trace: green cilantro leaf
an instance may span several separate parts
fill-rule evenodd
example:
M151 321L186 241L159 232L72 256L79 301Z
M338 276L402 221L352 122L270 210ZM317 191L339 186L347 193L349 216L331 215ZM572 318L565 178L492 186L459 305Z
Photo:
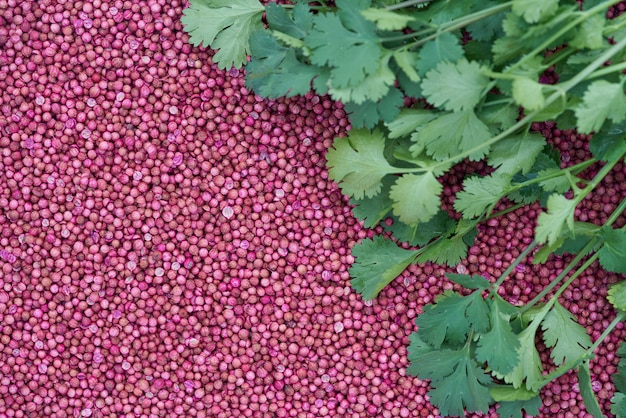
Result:
M455 62L462 58L464 54L459 38L448 32L443 32L437 36L434 40L428 42L423 45L419 52L419 57L417 61L417 65L418 73L422 76L442 62Z
M531 79L523 77L517 77L512 84L512 89L513 97L518 104L526 109L526 111L530 112L541 109L545 106L545 97L543 93L543 85Z
M352 248L352 254L356 259L349 271L352 278L351 283L354 289L362 295L363 299L368 300L375 298L382 289L402 273L411 262L415 259L416 251L403 249L399 247L392 241L381 236L375 236L374 239L365 239Z
M414 137L416 141L415 145L416 149L425 146L428 154L437 160L444 160L456 155L461 151L462 152L471 150L487 141L491 138L491 133L485 124L476 116L472 109L462 112L446 113L423 126ZM474 161L481 160L488 151L487 146L470 154L469 158Z
M609 271L617 273L626 273L626 229L615 229L608 227L606 227L601 229L601 235L604 239L604 244L598 252L599 257L599 261L603 268Z
M257 30L263 28L262 16L265 8L258 0L192 0L189 7L184 10L181 20L185 27L185 31L190 35L190 42L195 45L203 44L219 51L212 57L220 69L228 69L234 66L238 68L247 63L247 55L249 51L249 40L252 33Z
M506 402L523 401L530 400L538 396L540 394L538 392L529 390L525 387L515 388L509 385L494 385L490 387L490 393L495 402Z
M542 372L543 368L541 360L535 344L535 337L540 323L548 312L549 307L545 306L533 314L533 318L530 324L517 335L519 343L519 347L517 351L519 358L519 362L512 371L505 375L500 374L495 371L493 373L497 378L502 379L507 383L511 384L516 388L520 388L524 383L526 388L532 391L539 391L542 378Z
M538 176L542 177L547 176L553 174L559 173L561 175L544 180L539 183L542 189L546 191L554 191L560 193L564 193L571 189L572 185L567 175L561 170L556 168L552 168L539 171Z
M374 74L380 70L379 65L383 53L379 38L376 33L376 27L374 23L367 20L360 14L359 6L363 6L364 1L358 2L343 0L338 0L336 4L339 10L335 13L318 14L314 16L313 28L305 38L305 44L311 51L310 59L313 64L320 66L327 65L331 67L331 79L335 89L341 89L353 86L358 86L369 75Z
M518 348L521 346L518 338L513 332L509 321L510 315L505 314L503 304L498 298L494 300L488 300L490 311L489 320L490 318L491 327L488 332L480 336L476 350L476 357L478 361L487 363L489 368L502 375L505 375L513 371L518 364L519 360Z
M398 66L404 73L410 81L414 82L418 82L421 78L417 72L416 67L417 66L418 54L416 53L405 50L398 50L393 52L393 57Z
M467 29L471 35L472 39L478 41L489 41L498 35L502 35L502 23L505 13L501 12L489 16L486 18L468 25ZM492 6L498 4L494 2L483 2L486 7Z
M488 156L488 163L493 167L498 169L498 173L504 173L513 175L521 171L525 175L531 170L538 155L540 154L546 143L545 138L540 135L531 133L527 133L523 135L508 137L492 146L491 151Z
M557 11L559 4L559 0L513 0L512 11L519 16L523 17L528 23L535 23L541 20L543 20L552 15Z
M382 99L375 101L367 100L359 104L352 102L344 103L344 108L349 116L352 128L364 127L370 129L374 128L381 120L384 122L391 122L397 117L404 102L404 97L401 91L395 87L391 87Z
M481 99L489 82L488 78L482 74L481 67L477 62L470 62L465 59L461 59L455 63L447 62L441 62L433 69L428 72L421 85L424 96L433 105L452 112L465 111L472 109Z
M503 197L507 194L510 188L511 177L507 175L496 176L492 175L483 177L477 176L466 178L463 184L463 190L457 193L453 208L462 213L465 219L471 219L483 213L489 206L494 205Z
M422 222L416 225L408 225L399 221L396 217L392 217L394 221L391 226L383 225L384 229L391 232L396 239L401 242L406 242L413 246L424 246L435 238L449 234L453 231L456 226L456 222L451 218L447 212L441 210L427 222Z
M578 323L573 315L565 308L560 303L556 302L550 311L546 315L541 324L543 332L543 338L547 347L552 349L550 356L554 361L556 365L560 365L578 358L585 353L592 344L590 338L585 329Z
M574 221L574 212L576 205L576 201L568 199L562 195L557 194L553 194L548 198L547 207L548 212L543 212L539 215L536 230L536 238L539 243L544 243L548 242L550 244L554 242L559 238L564 226L570 231L573 231Z
M603 418L606 416L603 414L593 390L590 371L589 361L585 360L578 368L578 380L580 392L584 402L586 411L595 418Z
M390 197L394 201L393 208L393 213L403 222L410 225L428 221L439 211L440 201L439 196L443 188L432 173L428 172L421 174L406 174L399 178L391 188Z
M612 284L609 288L607 298L614 308L622 311L626 311L626 282L625 280Z
M577 29L576 37L570 41L570 45L575 48L582 49L588 48L589 49L598 49L603 47L604 43L603 31L604 31L606 20L604 17L597 14L594 14L583 21L581 25Z
M367 100L378 101L386 95L396 79L395 75L388 64L393 53L389 52L384 55L378 62L378 69L374 72L365 76L356 86L338 86L336 82L336 78L331 78L329 82L329 92L334 99L346 102L352 102L360 104Z
M500 105L496 106L486 106L482 108L478 114L479 118L488 126L493 134L496 134L509 127L515 123L519 113L519 107L513 104L509 104L504 106Z
M246 68L246 85L258 94L268 98L289 97L305 94L311 90L311 81L320 75L319 69L301 62L297 57L293 49L281 46L275 38L265 30L258 30L250 40L250 51L253 58Z
M618 124L614 124L608 127L608 129L603 129L595 134L591 140L589 146L590 151L593 153L594 157L604 161L616 160L626 153L626 121L623 121Z
M542 406L542 402L541 397L538 395L528 400L522 400L507 402L503 401L499 403L499 407L497 411L499 418L523 418L526 416L535 416L539 414L540 409ZM521 414L522 409L527 415Z
M361 200L363 196L372 197L379 193L382 185L381 180L386 175L398 171L389 164L383 155L385 141L382 133L378 130L370 131L357 129L350 131L348 138L337 138L326 155L330 178L341 186L343 193Z
M457 346L462 345L466 342L471 326L483 331L489 324L488 312L489 308L479 292L475 292L465 297L455 292L447 291L436 299L436 304L424 306L424 312L418 316L415 322L418 327L422 339L436 348L440 348L445 340L451 344Z
M489 288L492 284L482 276L476 275L471 276L463 274L447 273L446 276L449 280L462 286L467 289L471 289L473 290L480 289L484 290Z
M454 266L467 256L468 246L462 237L456 235L450 238L440 238L427 247L425 247L416 260L420 263L432 262L436 264L445 264L449 266Z
M625 360L626 352L626 342L622 342L618 350L617 354L620 358L617 373L612 376L616 391L614 395L611 399L611 411L616 417L621 418L626 417L626 359Z
M370 8L360 12L367 20L375 22L379 29L389 31L404 29L408 24L410 22L416 19L408 15L397 13L383 9Z
M394 121L385 124L390 133L389 134L389 138L397 138L406 136L414 132L419 127L432 120L436 115L431 111L423 109L402 109Z
M407 374L412 375L417 375L419 370L421 377L426 378L422 373L424 370L419 366L421 362L420 360L422 356L431 353L435 353L439 351L422 340L419 332L412 332L409 336L409 345L407 349L408 353L407 358L410 363L407 369Z
M393 203L389 196L389 190L396 178L392 176L385 176L382 180L382 189L380 193L372 197L364 197L361 199L351 198L350 204L354 205L352 211L353 215L363 222L363 226L367 228L373 228L391 212Z
M488 386L493 380L470 358L469 350L454 351L450 350L441 350L437 358L424 356L421 361L455 361L452 373L442 378L431 381L431 389L429 393L431 402L439 408L439 412L445 416L463 416L466 411L487 413L491 402Z
M266 7L266 16L269 28L281 32L297 39L302 40L312 28L313 18L310 8L307 4L302 3L296 4L290 16L286 8L276 3L268 3Z
M624 86L620 83L612 83L602 80L598 80L589 85L583 97L583 102L575 108L575 114L577 119L578 131L582 133L590 133L593 131L599 131L607 118L611 120L616 124L626 119L626 96L624 93Z

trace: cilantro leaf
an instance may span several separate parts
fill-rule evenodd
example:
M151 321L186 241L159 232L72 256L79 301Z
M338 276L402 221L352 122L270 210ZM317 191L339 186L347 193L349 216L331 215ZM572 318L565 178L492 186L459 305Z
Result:
M393 52L393 57L398 66L404 73L410 81L414 82L418 82L421 78L417 72L416 67L417 66L418 54L416 53L404 50L398 50Z
M407 26L409 22L416 20L411 16L390 11L384 9L371 8L361 11L361 13L367 20L375 22L377 27L382 30L390 31L403 29Z
M526 416L521 413L522 409L528 416L535 416L539 414L539 411L542 406L542 402L541 397L538 395L528 400L522 400L507 402L503 401L499 403L499 407L497 410L499 418L523 418Z
M575 108L575 114L577 119L578 131L582 133L590 133L593 131L599 131L607 118L611 120L616 124L626 119L626 98L622 83L610 83L604 80L598 80L589 85L583 97L583 102Z
M626 121L622 121L621 123L612 125L607 129L603 129L595 134L591 140L589 146L590 150L596 158L605 161L615 160L626 153L626 135L623 134L626 132Z
M543 85L535 81L525 77L517 77L512 84L512 89L513 97L518 104L523 107L529 112L541 109L545 106L545 97L543 93Z
M446 276L449 280L462 286L467 289L473 289L471 290L480 289L484 290L487 289L492 285L489 281L482 276L476 275L471 276L463 274L447 273Z
M457 193L453 208L462 213L465 219L470 219L482 214L490 205L494 205L503 197L507 194L510 188L511 177L507 175L496 176L492 175L483 177L477 176L466 178L463 184L463 190Z
M419 127L436 117L436 116L432 111L421 109L402 109L397 117L394 121L385 124L390 133L389 134L389 138L396 138L403 137L412 133Z
M238 68L247 63L247 55L249 51L249 40L252 33L258 29L263 29L263 24L261 18L265 9L263 5L257 0L192 0L189 7L184 10L181 21L185 27L185 31L190 35L190 42L195 45L204 44L218 51L213 58L220 69L228 69L234 66Z
M502 23L505 13L501 12L489 16L486 18L468 25L467 29L473 40L480 41L490 41L496 36L502 34ZM488 7L497 4L494 2L482 2Z
M493 134L496 134L509 127L514 124L519 114L519 107L513 104L483 107L478 114L479 118L488 126ZM497 146L501 141L496 144Z
M392 201L389 197L389 190L395 179L393 176L385 176L382 180L382 192L372 197L364 197L361 199L351 198L350 204L354 205L352 211L353 215L363 222L363 226L367 228L373 228L382 220L383 220L392 209Z
M404 97L401 91L395 87L391 87L382 99L375 101L367 100L359 104L352 102L348 102L344 103L344 108L350 119L350 122L353 128L364 127L370 129L374 128L381 120L384 122L391 122L397 117L404 102Z
M622 342L618 350L617 354L620 358L618 366L617 373L612 376L616 391L614 395L611 399L611 412L618 418L626 417L626 359L624 358L626 355L626 342Z
M465 111L472 109L481 99L489 82L488 78L482 74L481 67L477 62L470 62L465 59L461 59L455 63L447 62L442 62L428 72L421 85L423 93L428 101L435 106L452 112Z
M603 268L609 271L617 273L626 273L626 230L622 228L618 230L608 227L606 227L601 229L601 235L604 239L604 246L598 251L599 261Z
M595 418L604 418L604 414L603 414L593 390L590 372L589 360L586 360L578 367L578 380L580 392L584 402L586 411Z
M465 297L455 292L447 291L436 299L436 304L425 306L424 311L415 321L422 339L436 348L440 348L445 340L453 345L464 345L472 325L479 330L485 330L489 322L488 315L489 309L480 292L475 292Z
M544 180L539 183L542 189L546 191L553 191L561 193L564 193L571 189L572 186L567 175L561 169L553 168L539 171L538 176L542 177L547 176L553 174L560 173L560 175Z
M455 62L462 58L464 54L459 38L448 32L443 32L437 36L434 40L428 42L423 45L419 52L419 57L417 61L417 65L418 73L422 76L442 62Z
M502 311L507 307L501 306L505 303L496 298L495 300L488 300L490 311L489 320L490 318L491 327L488 332L480 336L476 350L476 357L478 361L487 363L489 368L502 375L512 372L519 362L518 348L521 346L517 336L513 333L509 319L511 316Z
M337 138L326 155L330 178L341 186L343 193L361 200L363 196L372 197L379 193L382 185L381 180L386 175L398 171L389 164L383 155L385 141L382 133L378 130L370 131L358 129L350 131L348 138Z
M313 20L313 16L310 12L310 8L307 4L301 3L295 5L291 17L286 8L275 3L268 3L265 10L269 28L279 31L297 39L302 40L312 28Z
M491 166L498 169L498 173L504 173L513 175L520 171L525 175L531 170L538 155L539 155L546 143L545 138L540 135L531 133L527 133L523 135L508 137L492 146L491 151L488 156L488 161Z
M559 0L513 0L512 11L519 16L523 17L528 23L535 23L541 20L543 20L552 15L558 10Z
M438 407L441 414L447 416L463 416L465 410L473 412L487 412L491 401L488 386L492 381L490 377L481 370L470 357L469 350L454 351L450 350L443 350L438 352L438 356L424 356L421 361L432 361L436 364L437 360L449 362L454 361L453 371L444 377L432 380L429 394L431 402Z
M418 149L425 145L428 154L437 160L444 160L456 155L461 151L462 152L471 150L487 141L491 138L491 133L485 124L476 116L472 109L462 112L446 113L436 119L432 120L420 129L415 136L416 143L415 147ZM469 158L474 161L481 160L488 151L487 146L470 154Z
M393 53L389 52L379 59L376 71L367 75L361 79L358 85L354 86L338 86L334 76L329 81L329 92L334 99L346 102L352 102L360 104L367 100L377 101L386 95L396 79L395 75L388 64Z
M393 208L393 213L403 222L410 225L428 221L439 211L440 201L439 196L443 188L432 173L427 172L422 174L406 174L399 178L391 188L390 193L390 197L394 201Z
M548 242L550 244L556 241L563 230L564 225L569 231L573 230L574 222L574 211L576 204L576 200L569 200L564 196L557 194L552 194L548 199L547 206L548 212L542 212L538 218L538 223L535 232L536 238L539 243L544 243Z
M622 281L610 285L608 292L607 299L613 306L614 308L622 311L626 311L626 281L622 280Z
M575 37L570 41L570 45L579 49L598 49L603 47L604 43L603 31L604 31L606 20L604 17L597 14L594 14L585 19L579 27L577 27L577 32Z
M543 338L547 347L552 349L550 356L554 361L557 366L575 359L583 355L592 343L585 329L578 323L573 315L565 308L560 303L556 302L550 311L546 315L541 324L543 332Z
M375 236L374 239L365 239L352 248L352 254L356 259L354 264L350 267L351 284L355 290L361 294L364 299L369 300L375 298L383 288L401 274L414 259L417 252L400 248L392 241L381 236Z
M423 249L417 259L418 263L432 262L436 264L445 264L449 266L454 266L467 256L468 245L461 236L455 235L453 237L447 238L441 238L435 241L431 244Z
M250 40L250 50L253 58L247 66L246 77L246 85L258 94L268 98L289 97L305 94L311 90L311 81L320 75L319 69L303 63L297 58L294 49L281 46L275 38L265 30L258 30Z
M382 49L379 38L376 33L376 27L374 23L367 20L360 14L359 6L365 6L363 1L358 2L345 0L338 0L336 4L338 8L337 13L316 14L313 19L313 28L305 38L305 44L311 51L310 58L312 63L319 66L327 65L331 67L331 79L335 88L340 89L359 85L366 77L379 71L379 62L382 56Z
M535 391L531 391L524 387L516 388L509 385L494 385L490 387L490 393L493 399L497 402L505 402L524 401L532 399L538 396L540 394Z
M519 358L519 362L512 371L504 375L494 371L493 374L498 378L503 379L506 383L510 383L516 388L520 388L525 382L525 387L532 391L538 391L540 388L540 383L542 379L542 372L543 368L541 360L535 344L535 336L540 323L547 313L547 307L544 307L535 314L531 323L517 335L519 343L519 347L517 351Z
M422 222L416 225L408 225L393 217L394 221L390 226L384 225L385 230L390 231L397 240L402 242L406 242L413 246L424 246L433 239L449 233L454 230L456 223L447 212L441 210L427 222Z

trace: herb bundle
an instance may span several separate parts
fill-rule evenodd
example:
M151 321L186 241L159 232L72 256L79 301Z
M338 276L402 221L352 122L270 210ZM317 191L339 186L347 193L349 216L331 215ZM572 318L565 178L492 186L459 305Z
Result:
M382 224L394 238L365 239L353 248L352 285L366 299L372 299L411 264L429 262L454 266L466 257L480 223L537 201L545 208L538 218L534 240L493 284L480 276L450 274L446 277L471 292L445 292L415 320L419 330L410 337L408 372L431 381L431 401L445 415L463 415L465 411L485 411L497 401L501 417L521 417L521 411L536 415L541 404L539 392L550 381L573 369L578 370L579 386L589 414L603 416L591 388L589 362L595 349L626 316L626 282L611 286L608 299L619 313L599 339L593 343L574 316L558 302L558 297L595 259L608 271L626 274L626 229L612 226L626 208L623 200L603 226L575 221L574 210L626 156L626 75L626 17L606 18L607 12L618 0L588 0L578 3L555 0L403 1L340 0L263 5L256 0L193 0L182 19L193 43L206 45L218 50L213 58L221 69L246 65L246 85L265 98L289 97L315 91L343 102L353 126L347 137L337 138L326 156L331 177L351 199L354 214L369 228ZM531 254L535 263L545 262L551 254L574 253L572 261L539 295L525 306L513 306L498 295L498 288L520 262ZM560 128L594 135L589 145L593 158L563 169L559 154L530 128L534 122L555 121ZM490 174L466 176L453 207L461 216L457 221L441 208L442 178L455 164L465 161L487 161ZM557 368L545 375L535 341L540 336ZM613 414L626 417L626 396L618 392L613 399ZM601 167L590 181L579 177L585 169L598 162ZM620 363L620 373L615 376L616 389L625 392L624 365ZM546 70L558 74L558 82L549 85L539 81ZM495 212L502 202L510 202L506 210ZM554 289L553 297L541 302Z

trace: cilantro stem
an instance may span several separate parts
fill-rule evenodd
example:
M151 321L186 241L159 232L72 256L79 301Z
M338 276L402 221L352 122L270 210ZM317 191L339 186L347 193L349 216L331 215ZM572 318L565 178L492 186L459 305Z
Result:
M595 246L597 242L597 238L592 238L585 246L559 274L551 283L547 286L536 296L529 302L524 306L519 309L518 314L520 316L525 312L529 310L547 295L562 279L566 277L569 273L581 259L585 257L590 250Z
M413 33L390 37L381 37L382 42L391 42L414 38L431 33L433 34L430 35L403 46L403 48L415 48L435 39L443 32L451 32L464 27L507 9L511 6L512 2L508 2L475 12L440 25L436 27L429 28Z
M509 207L505 209L491 214L484 219L485 221L491 219L499 217L523 207L527 206L527 203L521 202L523 203L518 203Z
M615 72L619 72L625 70L626 68L626 62L622 63L608 66L592 73L587 77L587 80L604 76Z
M575 27L586 20L593 14L598 13L611 6L620 2L622 0L612 0L599 4L586 11L574 13L580 16L564 26L553 35L530 52L524 55L522 59L507 69L507 72L514 72L514 70L518 68L527 61L540 54L547 49L562 36ZM564 16L567 14L563 13L559 16ZM606 62L605 59L602 63Z
M392 11L414 6L432 1L433 0L408 0L391 6L387 6L385 9L388 11Z
M621 214L623 212L626 210L626 199L624 199L616 209L609 217L604 225L609 226L613 224L618 218Z
M501 275L497 281L490 287L490 292L492 296L496 296L498 289L515 268L518 265L523 261L526 257L538 244L534 239L519 255L507 268Z
M577 174L590 166L599 160L592 158L572 166L555 171L545 175L536 177L536 178L517 184L515 184L511 190L507 192L507 194L513 191L515 191L528 186L561 176L568 173L573 173Z

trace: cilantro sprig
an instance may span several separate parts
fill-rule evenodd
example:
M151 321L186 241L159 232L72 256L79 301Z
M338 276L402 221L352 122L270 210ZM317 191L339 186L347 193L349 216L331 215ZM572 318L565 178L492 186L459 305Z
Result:
M606 11L621 0L587 0L580 3L555 0L482 0L470 2L439 0L336 0L332 6L324 1L262 4L256 0L191 0L182 20L191 42L218 50L213 59L221 69L246 66L246 85L265 98L290 97L314 91L342 102L352 121L348 136L337 138L326 155L330 176L350 199L354 214L368 229L381 225L391 237L376 236L353 246L352 285L364 299L373 299L411 264L429 262L454 266L465 258L481 223L537 201L543 207L535 229L535 239L493 284L481 277L448 274L447 278L466 291L444 292L415 320L419 330L410 337L408 372L431 381L431 401L445 415L462 415L467 411L486 411L495 402L502 418L537 414L541 405L540 390L552 380L575 368L578 372L580 390L588 412L597 417L603 414L591 389L589 363L593 351L626 316L626 281L610 287L608 300L619 313L594 343L558 298L584 270L595 262L608 271L626 274L626 229L612 226L626 208L624 200L602 226L574 220L577 207L626 156L626 14L608 21ZM498 290L516 266L533 252L533 263L545 262L551 255L574 254L570 263L528 304L515 307L498 295ZM542 121L555 121L562 128L593 135L589 147L593 157L569 167L561 167L559 155L530 126ZM442 180L452 167L465 160L487 162L489 173L467 175L453 201L456 217L441 209ZM626 416L626 365L621 360L612 410L616 416ZM549 352L554 369L548 374L535 345L539 337ZM550 69L558 74L558 81L547 85L540 76ZM600 167L591 181L579 176L594 163ZM503 202L510 202L506 209L496 212Z

